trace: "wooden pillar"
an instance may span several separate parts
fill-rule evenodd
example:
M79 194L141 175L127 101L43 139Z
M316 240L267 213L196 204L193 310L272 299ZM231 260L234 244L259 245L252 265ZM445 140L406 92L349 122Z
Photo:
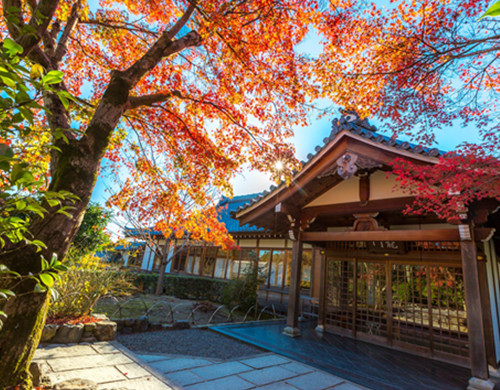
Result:
M322 272L321 265L321 254L322 248L314 247L313 250L312 262L311 285L310 293L311 297L319 299L320 294L321 272Z
M465 291L467 317L470 361L472 377L469 382L468 390L487 390L494 388L493 384L489 379L489 375L483 318L477 259L477 252L476 245L473 234L473 229L471 225L460 225L461 249Z
M485 255L478 257L478 270L480 291L482 306L483 321L485 336L485 341L488 364L494 368L498 368L495 351L492 316L488 282Z
M318 323L316 329L317 332L324 332L326 323L326 313L327 305L326 307L327 295L327 278L328 280L327 271L326 257L324 251L320 251L319 259L320 263L319 284L319 296L318 319Z
M300 301L300 285L301 273L302 253L303 245L300 233L297 233L296 239L293 243L290 286L289 288L288 309L286 327L282 333L288 336L295 337L300 336L300 332L298 328L299 307Z

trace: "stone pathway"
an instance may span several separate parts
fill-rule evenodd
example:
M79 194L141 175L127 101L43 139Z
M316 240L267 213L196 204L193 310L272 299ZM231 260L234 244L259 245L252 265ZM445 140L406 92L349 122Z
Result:
M36 351L34 361L45 364L48 369L47 375L53 384L76 378L90 380L98 384L98 389L112 389L116 388L123 389L148 390L166 390L177 389L173 386L169 386L165 379L145 364L132 353L126 350L115 342L101 342L90 344L64 345L53 345L44 348L40 348Z
M175 390L246 390L252 389L269 390L370 390L314 368L273 353L267 353L256 356L223 361L216 359L174 355L146 354L135 355L117 342L102 342L100 343L45 347L37 350L34 360L45 364L50 368L48 374L53 384L75 378L87 379L98 383L98 389Z
M149 365L165 376L171 383L179 385L186 390L247 390L251 389L268 390L324 390L328 389L337 390L370 390L340 378L274 353L266 353L257 356L223 361L211 359L173 355L138 355L142 360L147 361Z

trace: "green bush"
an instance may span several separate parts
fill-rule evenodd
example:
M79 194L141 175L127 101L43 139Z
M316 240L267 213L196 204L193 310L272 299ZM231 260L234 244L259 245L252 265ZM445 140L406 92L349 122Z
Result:
M207 300L214 302L222 302L222 298L224 287L230 282L222 280L194 276L172 275L168 274L164 276L164 293L168 295L183 299ZM158 274L148 273L129 273L125 271L124 273L128 273L131 277L132 283L136 286L138 290L144 293L153 293L156 288L159 276Z
M182 299L187 299L206 300L214 302L221 302L222 294L224 288L229 282L222 280L200 277L169 275L165 275L164 283L165 289L165 293Z
M134 290L130 275L106 268L101 264L100 259L91 255L87 255L82 257L73 263L69 258L70 265L67 271L61 275L60 279L53 287L55 297L52 301L49 307L48 317L54 319L67 318L76 318L88 315L99 298L108 293L116 295L126 295Z
M257 290L259 283L261 283L263 278L259 274L257 267L252 267L251 269L246 271L244 277L240 279L234 279L227 283L222 292L221 301L225 306L231 309L236 306L239 306L241 310L246 311L256 304L257 298Z
M135 287L141 292L146 293L154 293L158 282L159 275L154 273L129 273L129 274ZM128 273L126 271L123 273Z

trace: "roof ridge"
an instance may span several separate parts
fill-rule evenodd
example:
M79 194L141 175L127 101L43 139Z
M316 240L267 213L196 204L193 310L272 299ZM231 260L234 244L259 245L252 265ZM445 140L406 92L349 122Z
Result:
M378 127L370 124L368 118L361 119L358 113L354 110L340 109L341 117L333 119L330 135L324 138L322 145L317 145L314 149L315 153L309 153L306 160L301 161L302 169L328 145L341 132L345 130L352 134L357 135L377 143L398 149L407 151L411 153L418 154L430 157L438 157L448 152L442 151L434 147L432 148L413 143L384 135L376 132ZM272 192L284 183L282 181L279 186L271 185L269 189L257 194L251 201L239 207L235 212L238 212L252 205ZM294 175L298 172L297 170Z

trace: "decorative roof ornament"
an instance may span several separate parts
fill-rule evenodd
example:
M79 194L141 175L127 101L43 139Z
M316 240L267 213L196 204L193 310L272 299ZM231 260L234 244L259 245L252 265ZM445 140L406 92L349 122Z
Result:
M355 110L345 109L339 109L341 117L332 121L332 129L330 137L334 136L343 130L353 130L361 128L363 130L371 132L375 132L377 130L376 127L370 124L367 118L362 119L359 115Z
M363 170L367 170L375 168L381 168L382 164L372 159L362 156L360 156L352 152L347 152L336 160L335 164L334 164L328 169L319 175L318 174L317 178L321 178L337 174L342 178L346 180L352 177L359 169Z
M336 161L337 167L337 172L339 176L346 180L350 178L357 172L358 168L356 164L358 158L357 154L347 152Z

